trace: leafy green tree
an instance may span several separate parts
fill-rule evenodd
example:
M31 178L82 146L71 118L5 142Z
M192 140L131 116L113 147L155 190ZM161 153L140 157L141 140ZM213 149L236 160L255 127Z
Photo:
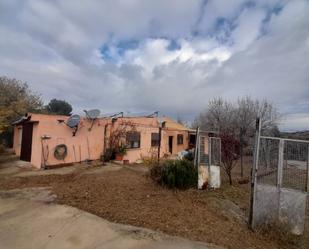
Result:
M37 112L42 110L43 106L41 96L31 91L26 83L16 79L2 76L0 78L0 137L1 143L4 142L8 145L12 145L12 128L11 123L17 120L28 112Z
M48 113L62 115L71 115L72 110L72 106L67 102L64 100L52 99L46 107L46 110Z

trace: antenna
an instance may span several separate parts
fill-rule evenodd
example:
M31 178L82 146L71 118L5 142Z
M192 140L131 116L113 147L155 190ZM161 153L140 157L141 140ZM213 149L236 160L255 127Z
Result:
M123 119L124 113L123 112L119 112L119 113L114 114L108 117L115 118L113 117L121 116Z
M84 111L86 114L87 118L92 119L96 119L100 114L100 110L96 109L93 109L89 110L84 110Z
M151 114L146 116L147 117L151 118L152 117L158 117L159 113L160 112L156 111L155 112Z

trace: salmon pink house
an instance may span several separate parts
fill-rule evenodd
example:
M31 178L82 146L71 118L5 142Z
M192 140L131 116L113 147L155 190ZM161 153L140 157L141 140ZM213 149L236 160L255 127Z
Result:
M142 161L144 158L156 156L165 157L173 157L179 152L193 147L195 143L195 131L188 128L167 117L146 116L134 117L99 117L95 119L90 119L87 117L81 117L77 126L73 128L68 125L70 116L52 115L29 113L14 123L14 135L13 148L16 154L21 160L28 161L34 166L38 168L46 168L58 165L69 164L106 158L110 154L116 144L118 149L116 156L117 159L125 163L133 163Z

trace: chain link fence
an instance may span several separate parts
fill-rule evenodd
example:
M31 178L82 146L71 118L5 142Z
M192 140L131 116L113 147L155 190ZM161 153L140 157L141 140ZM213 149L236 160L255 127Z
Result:
M252 214L251 227L254 228L263 224L280 223L289 228L292 233L301 234L304 232L306 220L308 220L308 214L307 199L309 187L309 141L287 139L258 136L255 151L252 197Z
M218 137L209 137L210 141L210 165L222 166L221 165L221 139Z

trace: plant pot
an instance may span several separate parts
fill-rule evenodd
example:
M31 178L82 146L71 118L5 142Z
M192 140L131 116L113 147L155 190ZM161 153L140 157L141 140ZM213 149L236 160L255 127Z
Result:
M122 161L124 156L123 154L116 154L116 160L118 161Z

